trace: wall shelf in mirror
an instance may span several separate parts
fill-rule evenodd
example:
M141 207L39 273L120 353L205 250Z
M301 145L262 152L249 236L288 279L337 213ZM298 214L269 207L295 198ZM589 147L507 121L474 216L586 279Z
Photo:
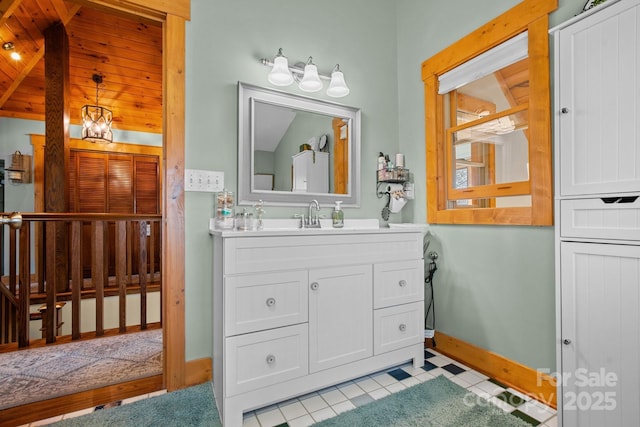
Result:
M339 104L238 82L238 205L251 205L262 199L266 205L297 206L307 206L311 200L316 200L325 205L341 200L343 206L358 207L360 202L360 109ZM266 175L272 177L269 186L260 185L260 178Z

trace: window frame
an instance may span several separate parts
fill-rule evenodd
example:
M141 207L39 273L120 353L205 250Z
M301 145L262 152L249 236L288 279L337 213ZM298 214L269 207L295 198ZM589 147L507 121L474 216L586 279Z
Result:
M557 8L557 0L525 0L422 63L422 76L425 92L425 127L427 194L427 222L434 224L492 224L515 225L553 225L553 192L552 167L550 76L548 27L548 14ZM529 127L529 179L531 207L482 207L448 208L447 195L450 168L445 126L445 95L438 95L438 77L447 72L515 36L528 30L529 84L530 84L528 117Z

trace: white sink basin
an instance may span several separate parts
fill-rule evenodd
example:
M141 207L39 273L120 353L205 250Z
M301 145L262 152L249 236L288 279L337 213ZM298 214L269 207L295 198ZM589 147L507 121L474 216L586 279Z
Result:
M393 231L391 230L412 232L418 230L424 231L429 227L425 224L390 224L381 228L378 219L345 219L343 228L332 228L332 219L321 219L321 228L300 228L300 218L272 219L264 219L262 230L241 231L229 230L219 230L215 229L215 220L211 217L209 226L209 230L211 234L235 235L240 234L250 236L263 235L312 234L335 233L364 233L368 232L383 233Z
M345 230L365 230L380 229L379 222L377 219L345 219L343 228L332 228L332 219L320 219L321 225L320 230L332 231ZM296 218L292 218L290 219L263 219L263 231L276 231L299 230L318 230L318 228L310 228L300 229L300 219Z

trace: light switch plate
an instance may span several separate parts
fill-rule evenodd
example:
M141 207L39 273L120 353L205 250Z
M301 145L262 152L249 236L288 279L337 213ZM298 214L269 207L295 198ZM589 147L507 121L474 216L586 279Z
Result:
M199 170L191 169L185 169L185 191L210 192L215 192L222 191L224 187L224 172L216 171Z

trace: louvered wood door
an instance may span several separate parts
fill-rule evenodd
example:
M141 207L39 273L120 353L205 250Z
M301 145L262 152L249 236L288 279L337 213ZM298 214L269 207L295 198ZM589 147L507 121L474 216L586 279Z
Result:
M159 195L160 190L159 165L158 158L155 156L133 156L133 172L134 176L133 181L133 212L141 214L160 214ZM154 266L148 265L147 271L150 272L153 266L153 271L160 272L160 223L154 223L150 225L153 229L147 241L147 250L153 246L154 256L149 258L149 262L153 261ZM133 245L136 258L138 255L137 248L138 242ZM151 236L154 240L153 245L150 240Z
M72 150L70 154L70 211L92 213L118 213L125 214L134 213L155 214L160 213L159 202L159 164L157 156L151 156L115 153L101 153ZM91 224L83 224L83 268L85 277L91 277ZM115 253L114 224L108 226L108 244L107 253L108 265L107 272L112 276L115 272ZM159 271L160 256L159 225L154 224L154 253L154 270ZM137 274L138 267L139 244L137 239L131 238L132 258L131 274ZM151 246L148 238L147 247ZM150 271L151 265L146 270Z

